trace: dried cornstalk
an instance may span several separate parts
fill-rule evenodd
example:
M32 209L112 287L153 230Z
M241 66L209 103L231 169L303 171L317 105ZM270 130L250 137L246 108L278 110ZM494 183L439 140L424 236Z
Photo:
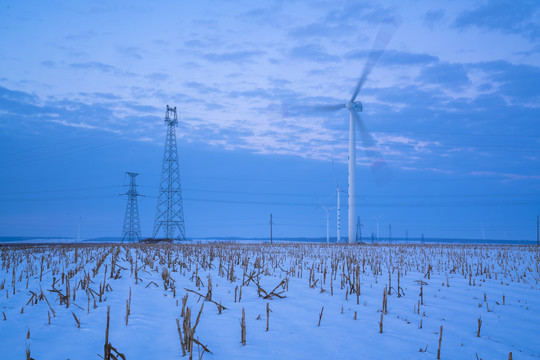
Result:
M478 319L478 324L477 337L480 337L480 333L482 322L481 317L480 316Z
M177 317L176 321L177 325L177 328L181 344L181 345L183 356L187 355L186 354L184 340L182 336L182 334L179 320Z
M244 347L246 344L246 327L245 316L245 312L244 308L242 308L242 312L241 327L241 342Z
M266 328L267 333L269 330L269 314L272 310L269 308L269 304L267 301L266 310L267 317Z
M443 330L443 326L441 324L440 330L440 334L438 346L437 355L437 360L440 360L440 354L442 339Z
M80 322L79 320L74 313L73 311L72 314L77 324L77 327L80 328Z

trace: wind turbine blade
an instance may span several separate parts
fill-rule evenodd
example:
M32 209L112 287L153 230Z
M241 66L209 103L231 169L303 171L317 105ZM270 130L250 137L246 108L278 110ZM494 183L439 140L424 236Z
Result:
M307 114L312 114L316 115L321 113L334 112L343 108L345 108L345 104L327 105L316 106L310 105L302 105L286 104L282 104L281 109L282 117L301 116L305 116Z
M395 30L396 29L386 30L380 29L376 37L371 51L366 62L364 69L360 78L353 93L350 101L354 102L358 94L368 77L373 68L384 51L387 45L391 39Z
M360 132L361 137L364 149L367 156L372 162L370 166L373 172L377 171L386 165L386 163L381 153L377 150L375 142L373 138L366 128L359 114L355 111L351 111L352 115L354 118Z
M335 111L345 108L345 104L340 104L336 105L328 105L314 106L312 109L315 111Z

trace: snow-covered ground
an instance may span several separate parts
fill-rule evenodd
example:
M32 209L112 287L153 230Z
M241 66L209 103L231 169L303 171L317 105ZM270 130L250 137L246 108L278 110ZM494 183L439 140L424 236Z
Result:
M110 305L110 325L109 342L128 359L180 359L182 352L176 319L182 324L182 299L187 295L186 307L191 308L191 326L195 325L197 315L204 305L193 337L213 352L204 354L201 346L193 344L193 358L218 359L335 359L377 358L394 359L436 359L441 325L443 329L440 359L507 359L511 351L515 360L540 358L540 313L538 248L529 246L459 245L365 245L361 246L308 244L235 244L222 242L193 245L54 245L0 246L0 335L1 359L24 359L27 347L34 359L99 359L104 353L107 309ZM391 292L387 296L387 312L383 314L382 334L380 328L384 292L391 282ZM241 344L241 309L245 309L246 345ZM126 305L131 290L131 309L126 326ZM206 301L209 278L212 285L211 301ZM271 310L267 330L267 303ZM69 306L65 297L69 286ZM478 318L482 321L478 338ZM217 302L226 308L219 312ZM263 298L276 287L272 296Z

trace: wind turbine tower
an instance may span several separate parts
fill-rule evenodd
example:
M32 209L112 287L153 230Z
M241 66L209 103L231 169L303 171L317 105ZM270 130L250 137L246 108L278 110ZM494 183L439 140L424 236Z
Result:
M162 167L160 186L157 204L153 235L156 239L161 230L166 239L173 239L186 240L181 187L176 135L175 129L178 123L177 112L176 107L172 108L167 105L165 118L164 120L167 126L167 132ZM174 234L178 231L178 235Z
M137 197L141 196L138 192L136 188L136 177L139 173L126 172L130 179L128 191L124 195L128 195L128 198L125 215L122 236L122 242L127 241L131 242L140 240L140 225L138 208Z
M376 217L372 217L376 220L377 226L377 233L376 231L377 238L377 242L379 239L379 222L382 217L383 216L380 216Z

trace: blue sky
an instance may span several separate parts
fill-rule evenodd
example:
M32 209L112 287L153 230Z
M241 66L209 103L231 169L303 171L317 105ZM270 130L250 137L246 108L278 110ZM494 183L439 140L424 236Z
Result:
M0 1L0 236L76 236L79 218L82 237L120 236L126 199L122 197L125 171L139 172L140 192L148 196L139 200L143 237L152 234L165 131L163 120L166 104L179 107L178 137L187 236L269 236L269 213L274 214L274 236L326 236L325 214L320 205L335 206L337 185L347 190L348 113L344 110L329 114L311 110L313 106L344 103L350 98L379 29L394 35L359 95L364 107L362 117L387 165L380 171L370 171L371 160L358 142L357 212L363 222L363 236L376 232L375 217L381 216L380 235L387 236L390 223L393 237L420 237L482 238L509 239L536 240L536 216L540 211L540 4L536 1L234 1L162 2L102 1ZM346 228L346 193L341 193L342 237ZM336 235L335 209L331 214L331 237Z

